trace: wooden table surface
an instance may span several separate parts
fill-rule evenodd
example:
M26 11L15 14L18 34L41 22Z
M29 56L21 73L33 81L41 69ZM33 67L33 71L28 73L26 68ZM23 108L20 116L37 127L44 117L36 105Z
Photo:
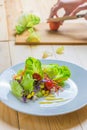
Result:
M14 28L15 22L16 24L17 19L22 12L31 12L33 11L38 13L41 17L42 21L43 21L49 16L49 12L51 7L56 1L57 0L0 0L0 72L4 71L6 69L11 66L24 61L29 56L33 56L37 58L42 58L43 53L44 51L48 51L52 53L52 56L48 57L51 59L55 59L68 61L74 63L87 69L87 46L64 46L64 54L60 55L56 53L56 48L61 47L58 45L41 45L43 46L37 45L26 45L18 46L20 45L15 45ZM13 110L2 103L0 101L0 130L87 130L87 106L84 107L77 111L64 115L49 117L40 117L29 115L24 114ZM85 20L82 21L85 22Z

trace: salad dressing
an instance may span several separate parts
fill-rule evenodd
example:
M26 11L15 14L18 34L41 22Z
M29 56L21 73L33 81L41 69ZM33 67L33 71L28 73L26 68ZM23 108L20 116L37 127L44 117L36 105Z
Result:
M69 98L65 99L66 98L59 98L58 96L54 95L50 95L46 97L45 98L43 101L39 102L39 104L51 104L55 103L64 102L68 100L69 100Z

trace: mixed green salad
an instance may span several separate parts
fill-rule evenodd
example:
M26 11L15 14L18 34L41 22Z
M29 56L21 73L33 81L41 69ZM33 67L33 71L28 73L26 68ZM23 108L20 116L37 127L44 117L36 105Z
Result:
M21 69L16 73L18 74L13 75L13 78L11 82L11 91L17 98L23 100L21 101L26 102L30 100L34 100L41 97L47 96L53 92L55 93L59 91L64 86L64 82L69 78L71 74L69 68L66 66L61 66L57 64L42 64L40 60L33 57L28 57L25 62L25 66L24 69L21 70Z

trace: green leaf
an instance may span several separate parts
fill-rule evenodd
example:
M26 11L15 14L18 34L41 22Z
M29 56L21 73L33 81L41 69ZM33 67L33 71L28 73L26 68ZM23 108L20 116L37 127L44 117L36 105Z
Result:
M41 77L43 77L43 73L40 60L32 57L28 57L30 58L26 59L25 64L25 73L30 73L28 74L33 75L34 73L38 73Z
M25 74L23 77L21 84L23 86L24 90L28 90L30 93L34 90L34 86L33 83L34 85L34 80L29 74Z
M16 25L15 30L16 28L16 33L19 34L20 34L25 31L26 27L25 27L21 25Z
M66 80L70 77L71 74L69 68L66 66L60 66L57 64L48 64L50 65L45 65L41 66L43 67L44 74L45 72L48 76L50 78L57 82L62 82Z
M28 30L30 34L34 32L35 32L34 28L29 28Z
M16 26L16 33L19 34L20 34L26 30L26 27L28 22L27 17L26 15L21 15L18 20L18 22Z
M16 29L16 33L19 34L23 33L26 29L32 27L40 22L40 18L37 16L33 14L24 14L20 16L18 20L17 24L15 28Z
M70 77L71 74L69 68L66 66L60 66L58 69L58 74L54 77L53 81L54 80L58 82L62 82L66 80Z
M57 64L51 64L47 65L43 65L42 67L45 74L46 73L49 77L49 78L53 79L55 76L56 75L58 74L58 69L59 65Z
M40 42L40 38L38 34L35 32L31 32L33 33L30 33L29 37L27 39L28 42ZM31 31L32 31L32 30L31 29Z
M40 22L40 18L37 16L33 14L29 14L31 15L28 15L28 20L27 27L32 27Z
M23 88L22 87L16 80L12 80L14 81L11 81L11 90L13 94L17 97L22 97Z

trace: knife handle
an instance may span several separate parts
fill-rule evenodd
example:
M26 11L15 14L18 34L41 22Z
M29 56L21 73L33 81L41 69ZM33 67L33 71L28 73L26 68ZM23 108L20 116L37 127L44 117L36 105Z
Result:
M80 18L85 17L83 16L87 15L87 13L83 14L79 14L74 16L67 16L56 18L50 18L46 21L49 22L58 22L66 20L70 20Z
M81 18L87 15L87 13L83 14L79 14L75 16L77 16L77 18Z
M62 17L56 18L51 18L47 19L47 22L58 22L66 20L76 19L78 17L76 16L66 16Z

